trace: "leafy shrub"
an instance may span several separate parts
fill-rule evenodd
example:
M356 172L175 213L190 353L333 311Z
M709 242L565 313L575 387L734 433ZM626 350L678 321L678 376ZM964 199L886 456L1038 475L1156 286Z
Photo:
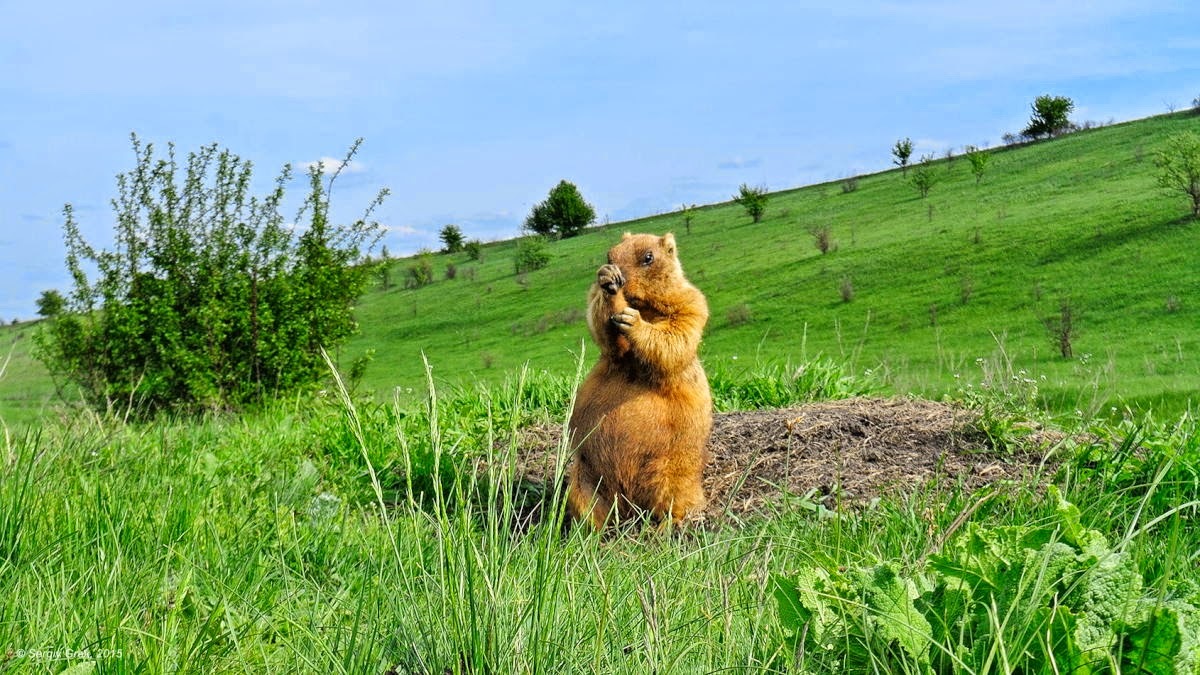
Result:
M859 178L856 176L851 176L842 180L841 185L841 190L843 194L847 194L857 191L859 184Z
M514 262L515 272L519 275L543 268L548 265L551 257L545 238L540 236L531 236L520 239L517 243Z
M966 151L966 155L971 166L971 170L976 179L977 186L981 181L991 157L989 153L975 146L967 146Z
M1052 486L1047 491L1056 504L1057 524L1053 527L1008 526L985 529L972 523L941 552L930 555L926 571L906 574L892 561L847 570L808 566L795 573L771 578L787 648L781 652L804 672L988 672L1002 663L1006 672L1108 672L1111 665L1119 672L1192 672L1197 665L1197 609L1184 600L1145 596L1142 576L1130 551L1112 547L1102 533L1081 526L1079 511Z
M1168 139L1165 149L1158 154L1157 165L1160 171L1157 181L1159 186L1166 190L1186 195L1190 199L1192 216L1200 218L1200 136L1194 132L1185 132L1173 136Z
M68 269L75 285L66 310L39 334L37 355L56 379L76 385L87 403L101 410L118 403L148 414L167 409L183 411L235 408L315 382L325 371L321 348L336 346L357 330L351 311L373 268L361 263L362 253L377 241L382 229L368 218L387 193L381 192L360 220L345 226L329 223L330 190L340 171L358 150L359 141L351 147L344 161L328 180L320 163L309 170L309 192L295 220L308 226L293 232L279 211L290 176L290 166L283 169L269 195L250 197L251 163L213 144L191 153L181 168L171 144L162 159L133 135L136 168L117 177L118 195L112 202L115 213L114 250L98 252L83 239L71 204L64 208Z
M680 207L680 212L683 217L685 226L685 230L689 235L691 232L691 227L696 214L697 208L695 204L685 205Z
M457 267L453 262L449 262L446 266L444 275L446 280L452 280L456 278L457 274Z
M420 288L433 282L433 269L428 255L421 255L406 269L405 287L409 289Z
M814 243L818 251L823 255L834 249L835 245L832 239L830 226L826 225L811 228L810 232L814 239Z
M480 260L482 256L482 243L478 239L468 241L464 245L464 250L469 260L474 261Z
M766 186L751 187L744 183L739 188L739 194L733 197L734 202L740 204L751 217L754 223L759 223L764 215L769 197Z
M925 155L914 169L914 174L911 180L912 184L918 191L922 198L927 198L932 186L937 182L937 178L932 168L933 156Z

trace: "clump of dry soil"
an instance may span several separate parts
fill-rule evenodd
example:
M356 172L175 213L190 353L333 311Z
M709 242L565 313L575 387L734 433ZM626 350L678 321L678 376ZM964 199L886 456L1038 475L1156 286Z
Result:
M1031 433L1029 447L1013 452L997 452L979 429L977 413L956 406L924 400L859 398L808 404L791 408L716 414L709 448L714 458L703 477L709 504L696 518L710 525L739 521L770 510L783 494L798 495L828 507L864 504L883 494L902 494L935 481L971 490L1002 482L1021 484L1046 472L1047 436ZM561 427L537 427L525 430L518 452L517 466L523 480L550 487L560 453Z

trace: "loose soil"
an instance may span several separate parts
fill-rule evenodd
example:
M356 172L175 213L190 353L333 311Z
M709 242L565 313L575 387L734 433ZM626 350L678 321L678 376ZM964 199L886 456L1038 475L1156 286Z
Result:
M1001 452L992 446L978 424L978 413L955 406L926 400L862 398L809 404L791 408L716 414L709 446L713 459L703 477L709 505L694 518L708 526L736 524L756 516L777 511L782 500L798 498L811 509L865 506L884 494L897 495L932 486L953 486L969 491L996 484L1022 486L1052 471L1047 455L1062 437L1030 427L1022 447ZM552 486L561 448L561 426L527 428L518 445L517 470L526 485Z

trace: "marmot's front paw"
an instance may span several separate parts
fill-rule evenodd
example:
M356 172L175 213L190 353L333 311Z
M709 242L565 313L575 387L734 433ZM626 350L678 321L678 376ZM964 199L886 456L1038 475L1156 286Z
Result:
M618 313L614 314L610 319L615 326L623 333L627 333L637 324L641 321L640 316L640 312L632 307L627 306Z
M611 295L615 295L620 288L624 285L625 279L619 267L613 264L606 264L599 268L597 275L597 283L605 292Z

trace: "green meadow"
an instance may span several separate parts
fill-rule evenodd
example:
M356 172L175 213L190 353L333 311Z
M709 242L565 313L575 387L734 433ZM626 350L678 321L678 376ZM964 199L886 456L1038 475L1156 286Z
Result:
M138 423L61 405L30 351L35 323L3 328L0 338L0 673L261 672L336 673L1200 673L1200 432L1193 411L1200 398L1199 231L1184 201L1155 187L1154 155L1171 133L1200 126L1196 116L1176 114L1084 131L1021 147L996 148L978 185L965 157L935 162L936 183L924 199L899 170L772 194L764 219L755 225L735 203L698 207L689 226L678 213L613 225L550 244L551 264L524 276L513 273L514 242L488 243L479 259L430 253L435 282L405 289L409 258L390 263L391 288L367 292L357 308L362 332L340 350L325 388L274 400L260 410ZM708 297L712 314L702 349L720 411L799 405L814 399L870 394L934 398L981 411L962 432L985 438L995 463L1033 454L1036 472L972 491L951 480L910 483L858 504L784 492L752 517L676 531L630 530L603 537L564 524L558 481L530 482L520 471L525 433L565 425L576 384L595 356L583 319L584 296L607 249L625 230L676 233L685 270ZM1053 329L1065 303L1072 310L1071 357L1063 357ZM342 380L355 358L372 359L358 381ZM827 226L834 246L821 254L812 231ZM547 458L561 475L570 454L561 446Z
M596 229L550 245L550 265L522 276L514 273L514 241L487 243L478 262L461 253L429 255L435 282L417 289L404 287L411 258L393 262L387 291L380 286L363 296L357 311L362 332L339 352L343 363L372 354L362 385L389 399L393 388L423 390L422 353L431 361L437 382L498 382L523 363L553 373L567 373L588 339L582 311L588 285L621 231L675 232L686 272L709 298L711 315L701 354L709 367L736 369L760 363L796 364L822 355L854 371L871 371L889 392L937 397L983 376L980 359L1039 379L1041 405L1050 411L1187 410L1200 394L1200 295L1195 251L1200 249L1200 228L1189 218L1186 200L1156 187L1155 156L1171 133L1196 129L1200 120L1186 112L1083 131L1027 146L996 148L978 183L966 158L938 159L933 168L936 183L924 199L899 169L860 177L850 193L837 181L772 194L763 220L756 224L733 202L699 207L689 228L677 212ZM29 357L29 325L5 328L0 335L11 354L0 410L22 419L36 413L53 391L38 364ZM1066 302L1072 312L1072 358L1063 358L1048 323L1056 323ZM832 250L822 255L813 232L828 227Z
M712 314L701 353L709 367L737 369L760 363L798 363L823 355L857 372L872 371L889 391L936 397L984 376L979 359L1038 378L1042 405L1052 411L1185 410L1200 397L1200 293L1196 251L1200 249L1200 228L1188 218L1187 200L1164 193L1155 183L1154 157L1168 135L1200 125L1196 116L1172 115L1106 127L1022 147L996 149L978 185L966 159L939 160L933 168L937 182L924 200L899 170L861 177L854 192L843 192L841 181L772 194L763 221L755 225L736 203L699 207L689 229L679 213L621 223L553 244L551 265L520 278L514 274L511 241L486 246L478 263L460 254L431 256L436 282L416 290L402 287L409 260L396 262L391 275L396 287L367 294L359 307L362 332L342 353L351 358L375 350L364 384L376 390L422 387L421 353L430 358L436 377L447 382L494 381L525 362L550 372L567 372L587 337L582 312L586 291L607 250L624 231L675 232L686 273L707 294ZM1064 301L1072 308L1072 358L1063 358L1046 322L1059 319ZM821 255L812 230L827 226L834 249ZM447 264L455 265L455 279L444 279Z

